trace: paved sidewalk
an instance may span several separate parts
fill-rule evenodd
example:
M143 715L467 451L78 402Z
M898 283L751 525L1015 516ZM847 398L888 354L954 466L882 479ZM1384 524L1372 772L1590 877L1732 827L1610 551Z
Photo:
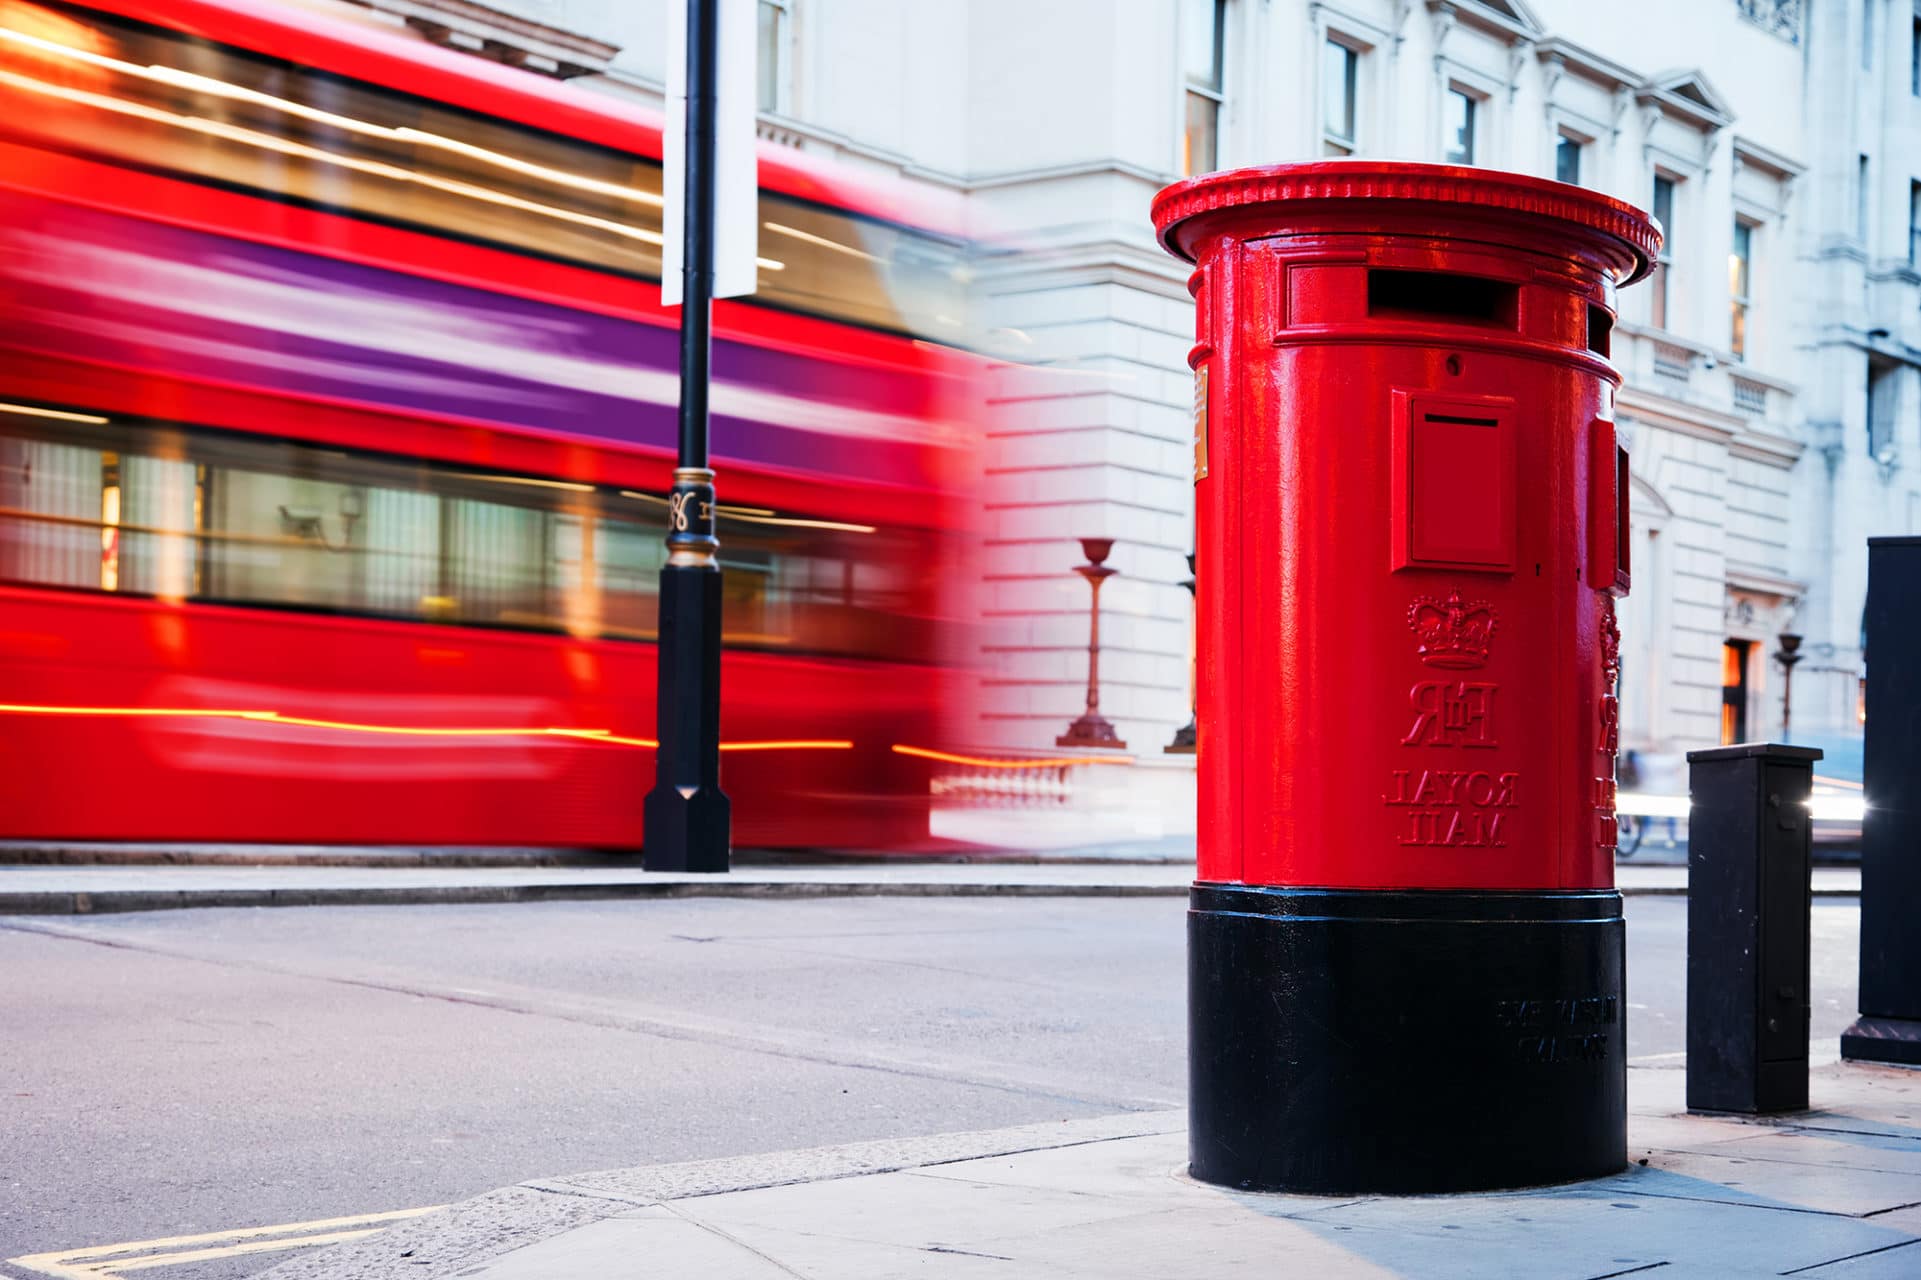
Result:
M489 903L618 898L703 897L982 896L1183 896L1194 877L1192 863L1112 862L924 862L875 860L854 863L744 867L722 875L648 873L635 866L592 867L490 866L10 866L0 865L0 915L63 915L210 907ZM1625 894L1685 894L1687 868L1624 866L1616 872ZM1861 890L1858 868L1816 868L1813 891L1820 896L1850 896Z
M1273 1196L1227 1191L1187 1179L1181 1112L1155 1112L1006 1130L561 1177L497 1191L359 1241L292 1260L265 1274L273 1280L377 1280L458 1275L486 1280L566 1280L571 1277L1019 1277L1422 1276L1611 1277L1658 1269L1672 1276L1798 1275L1826 1280L1921 1276L1921 1072L1837 1064L1814 1071L1811 1111L1769 1121L1683 1114L1681 1069L1630 1069L1630 1168L1609 1179L1513 1193L1410 1198Z

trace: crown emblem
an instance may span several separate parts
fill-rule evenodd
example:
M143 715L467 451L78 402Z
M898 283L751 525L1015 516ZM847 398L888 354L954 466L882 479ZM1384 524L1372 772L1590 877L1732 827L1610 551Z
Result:
M1605 685L1611 690L1618 679L1621 667L1620 652L1621 635L1616 618L1612 597L1603 597L1604 612L1601 631L1603 675Z
M1409 608L1408 622L1418 641L1418 657L1429 665L1454 669L1480 667L1487 659L1496 621L1492 608L1484 601L1464 602L1457 590L1443 600L1424 596L1416 599Z

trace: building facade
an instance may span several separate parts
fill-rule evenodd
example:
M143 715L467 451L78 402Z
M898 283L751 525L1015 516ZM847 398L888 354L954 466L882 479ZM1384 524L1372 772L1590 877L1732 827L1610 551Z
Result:
M990 396L986 450L986 691L979 745L1041 750L1081 711L1087 658L1087 587L1071 573L1082 537L1112 537L1115 577L1103 591L1102 707L1136 754L1157 753L1189 715L1190 615L1185 554L1192 548L1190 308L1185 271L1154 244L1146 212L1153 193L1186 172L1345 155L1482 165L1574 181L1656 211L1669 236L1652 279L1624 293L1613 354L1625 378L1616 413L1633 458L1634 592L1623 606L1623 744L1660 756L1722 741L1779 736L1787 709L1778 652L1783 632L1804 636L1792 691L1796 734L1858 735L1866 536L1921 530L1921 4L1904 0L1177 0L970 0L930 6L887 0L758 0L763 138L963 195L979 239L977 340L1003 362ZM427 37L658 103L668 0L362 0Z

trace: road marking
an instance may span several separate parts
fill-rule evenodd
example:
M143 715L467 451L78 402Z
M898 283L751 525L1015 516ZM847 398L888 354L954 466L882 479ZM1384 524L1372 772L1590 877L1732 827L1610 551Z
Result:
M397 1221L430 1213L445 1206L436 1205L395 1211L69 1249L7 1259L13 1266L58 1280L111 1280L130 1272L243 1255L339 1243L372 1235Z

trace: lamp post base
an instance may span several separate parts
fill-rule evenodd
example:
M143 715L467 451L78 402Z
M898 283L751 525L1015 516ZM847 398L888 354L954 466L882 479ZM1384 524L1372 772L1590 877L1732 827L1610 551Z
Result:
M1071 724L1066 733L1056 738L1056 745L1061 747L1125 749L1127 744L1119 738L1113 725L1095 712L1083 715Z
M1188 724L1177 730L1173 738L1163 750L1163 754L1195 754L1197 750L1197 721L1191 718Z
M644 837L643 870L661 872L724 873L730 871L731 804L729 798L717 788L702 788L687 796L676 790L649 792L643 806Z
M643 803L643 867L644 871L722 873L731 870L731 805L719 782L720 657L722 574L712 563L704 567L668 563L660 573L657 699L659 732L655 780Z

